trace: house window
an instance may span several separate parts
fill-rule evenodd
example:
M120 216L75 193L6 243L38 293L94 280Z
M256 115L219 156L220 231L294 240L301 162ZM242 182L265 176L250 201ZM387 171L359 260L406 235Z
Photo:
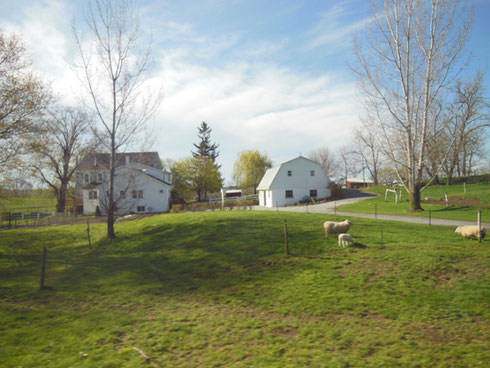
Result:
M162 193L163 195L164 191L163 188L162 190L161 188L160 193Z
M90 174L86 173L84 175L84 181L85 183L89 183L89 175Z
M285 197L288 198L293 198L293 190L286 190L285 193Z
M102 173L98 173L98 182L101 183L103 182L103 175Z
M317 190L315 189L311 189L310 192L310 197L317 197Z
M288 170L287 174L289 175L287 176L292 176L292 171L290 170Z
M142 199L143 197L143 190L138 190L138 198Z
M315 171L313 170L310 171L310 176L315 176Z
M97 193L98 195L97 191L92 191L92 190L88 192L89 196L89 199L97 199Z
M140 212L144 212L145 210L145 206L137 206L137 211Z
M141 198L139 199L143 198L143 190L133 190L132 193L132 198L134 199Z

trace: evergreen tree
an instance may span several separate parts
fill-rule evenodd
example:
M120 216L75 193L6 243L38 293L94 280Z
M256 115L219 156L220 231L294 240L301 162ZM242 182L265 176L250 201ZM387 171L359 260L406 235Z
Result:
M199 144L194 144L196 151L191 153L194 158L202 157L209 158L214 162L219 155L219 152L217 151L218 145L214 143L212 145L211 142L210 136L212 129L203 121L198 129L198 136L201 140Z

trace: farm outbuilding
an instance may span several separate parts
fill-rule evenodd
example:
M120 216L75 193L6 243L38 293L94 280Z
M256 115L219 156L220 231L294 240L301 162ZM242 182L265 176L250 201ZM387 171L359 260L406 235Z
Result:
M283 163L266 171L257 189L259 194L259 205L269 207L281 207L298 203L304 198L319 199L330 197L329 179L321 165L309 159L300 156L292 160Z
M357 178L347 178L346 183L346 188L352 188L354 189L366 187L374 185L374 181L369 179Z

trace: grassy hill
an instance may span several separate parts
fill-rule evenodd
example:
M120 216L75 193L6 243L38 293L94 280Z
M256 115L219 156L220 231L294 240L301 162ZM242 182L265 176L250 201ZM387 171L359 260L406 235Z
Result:
M419 216L428 217L430 212L432 217L437 218L472 221L476 221L478 209L482 211L482 221L486 222L490 221L490 183L475 183L466 185L466 193L462 184L448 186L444 185L437 185L431 186L424 190L421 195L423 212L408 213L408 196L405 190L402 188L402 199L396 205L394 197L394 193L389 193L385 202L385 195L386 187L381 185L368 188L368 191L376 193L377 197L366 200L353 204L346 205L339 208L342 211L368 213L375 213L375 207L378 213L386 214ZM449 198L449 207L446 206L445 197L446 191Z
M115 225L118 239L111 243L105 239L103 224L91 227L93 249L87 248L86 227L81 225L4 231L0 233L0 348L3 367L213 367L226 366L249 367L480 367L490 360L490 252L487 241L482 243L457 236L452 228L387 222L355 218L350 232L356 239L355 247L338 248L336 237L324 238L322 221L339 217L313 214L243 211L201 213L165 215ZM47 290L38 291L42 246L48 247ZM291 257L286 256L284 250L284 218L288 224Z

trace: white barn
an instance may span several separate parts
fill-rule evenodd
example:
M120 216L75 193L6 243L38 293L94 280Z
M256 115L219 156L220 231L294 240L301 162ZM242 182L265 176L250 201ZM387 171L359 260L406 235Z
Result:
M172 187L170 173L164 170L157 152L135 152L131 153L117 153L115 161L115 177L114 198L116 202L116 214L138 213L167 212L170 208L170 199ZM109 161L110 157L108 153L97 153L86 155L78 167L76 175L78 196L83 200L83 214L94 214L98 206L101 215L105 215L108 203Z
M257 189L259 194L259 205L269 207L281 207L298 203L305 197L309 197L313 199L319 199L328 198L331 193L328 187L330 181L321 165L309 159L300 156L292 160L283 163L266 171Z

